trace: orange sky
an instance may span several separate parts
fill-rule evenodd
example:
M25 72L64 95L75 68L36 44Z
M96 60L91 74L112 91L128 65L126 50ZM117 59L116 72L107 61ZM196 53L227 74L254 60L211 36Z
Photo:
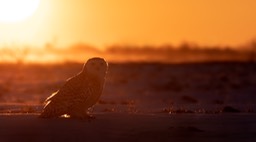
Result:
M102 47L116 43L121 44L137 44L142 45L147 44L160 45L169 43L175 45L179 44L184 41L188 41L204 45L231 45L233 46L243 44L256 37L256 1L254 0L73 0L41 0L40 6L33 16L21 22L9 24L0 23L0 45L15 45L24 44L38 46L43 46L48 42L52 42L59 47L64 47L78 42L82 42L99 47Z

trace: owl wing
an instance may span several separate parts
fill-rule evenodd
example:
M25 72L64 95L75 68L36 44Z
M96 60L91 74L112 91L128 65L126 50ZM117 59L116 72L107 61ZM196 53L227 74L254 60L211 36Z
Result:
M54 93L49 97L47 98L45 102L44 111L43 115L45 114L46 117L51 116L59 115L66 112L69 108L74 106L74 104L80 103L84 103L83 101L87 99L90 94L89 92L88 81L85 80L78 75L68 80L67 81L58 91Z
M54 93L49 97L45 100L46 103L50 101L55 102L72 102L72 100L76 99L80 94L86 92L86 91L88 87L85 86L88 86L84 84L83 80L79 79L79 76L76 76L72 78L67 80L67 81L58 91ZM83 96L86 97L86 96L87 95Z

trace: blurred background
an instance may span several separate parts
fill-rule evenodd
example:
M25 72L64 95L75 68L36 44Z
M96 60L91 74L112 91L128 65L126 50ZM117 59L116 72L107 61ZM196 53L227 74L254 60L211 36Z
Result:
M207 1L201 0L163 0L159 1L155 0L126 0L122 1L116 0L78 0L74 1L64 0L57 0L53 1L49 0L13 0L11 1L1 1L0 30L0 62L47 63L56 63L69 61L82 62L87 58L91 56L103 56L109 60L117 62L124 61L148 61L173 62L196 61L221 60L254 60L256 45L255 37L256 35L256 20L254 19L256 2L253 0L242 1L244 0L211 0Z

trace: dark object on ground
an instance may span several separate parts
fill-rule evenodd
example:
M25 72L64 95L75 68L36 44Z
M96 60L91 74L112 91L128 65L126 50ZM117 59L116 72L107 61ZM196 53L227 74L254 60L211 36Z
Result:
M225 106L222 111L222 112L227 113L238 113L241 111L237 109L230 106Z

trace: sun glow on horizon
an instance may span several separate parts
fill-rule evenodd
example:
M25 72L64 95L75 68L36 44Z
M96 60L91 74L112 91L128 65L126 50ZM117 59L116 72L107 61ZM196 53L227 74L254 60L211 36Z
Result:
M256 36L256 19L254 15L255 11L256 1L252 0L245 1L239 0L227 0L223 1L219 0L210 1L198 0L191 1L185 0L174 0L170 1L166 0L159 1L153 0L123 0L125 1L115 0L104 1L100 0L79 0L75 1L51 0L0 0L0 48L15 48L17 47L21 49L29 47L34 48L43 48L47 46L57 48L67 48L76 44L83 43L104 50L113 45L130 46L136 46L140 47L149 46L160 47L168 45L178 48L185 43L187 43L204 48L209 48L213 47L224 48L228 47L233 48L242 48L248 44L251 40L255 40Z
M35 12L39 5L40 1L41 0L0 0L0 22L7 23L11 23L21 21L31 16Z

